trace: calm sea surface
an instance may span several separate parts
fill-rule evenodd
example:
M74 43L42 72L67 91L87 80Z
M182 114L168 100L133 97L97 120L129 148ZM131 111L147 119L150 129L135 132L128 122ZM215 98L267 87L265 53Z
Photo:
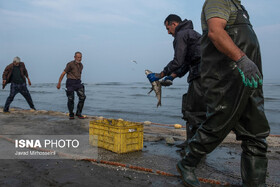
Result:
M95 116L101 116L111 118L121 118L132 121L151 121L155 123L169 124L173 124L177 123L182 124L186 124L181 118L181 105L182 95L187 92L187 84L175 82L173 86L169 87L164 87L162 90L162 107L156 108L157 100L153 91L150 95L147 94L151 87L148 82L123 83L117 82L108 82L104 83L85 83L86 95L87 96L83 112L85 114ZM56 88L56 84L52 83L41 83L39 84L33 84L29 89L36 108L39 110L50 110L55 111L68 112L66 102L67 104L67 98L64 89L65 85L62 85L62 89L58 90ZM280 134L280 85L279 81L274 81L266 80L264 85L265 105L265 111L271 127L271 134ZM19 107L25 109L29 108L28 104L22 96L18 93L10 107ZM9 84L5 90L0 90L0 105L2 108L9 94ZM78 98L76 95L75 100L75 105L77 104Z

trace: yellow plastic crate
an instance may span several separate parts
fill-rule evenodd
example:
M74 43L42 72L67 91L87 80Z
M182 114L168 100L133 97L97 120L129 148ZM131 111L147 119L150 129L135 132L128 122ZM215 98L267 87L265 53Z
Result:
M109 150L116 153L124 153L142 150L143 146L143 124L141 123L126 121L122 120L108 119L103 119L97 120L90 121L89 131L89 135L95 135L90 137L90 145L96 145L96 140L99 147Z

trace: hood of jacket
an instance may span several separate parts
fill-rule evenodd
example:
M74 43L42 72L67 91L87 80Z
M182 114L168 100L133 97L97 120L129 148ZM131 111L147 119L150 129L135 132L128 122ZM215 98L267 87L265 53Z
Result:
M184 20L176 27L175 32L175 36L176 38L176 34L180 31L189 29L193 29L193 24L191 20L188 20L186 19Z

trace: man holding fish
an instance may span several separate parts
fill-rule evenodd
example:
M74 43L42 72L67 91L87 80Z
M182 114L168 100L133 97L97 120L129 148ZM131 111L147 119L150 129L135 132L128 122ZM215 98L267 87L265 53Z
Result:
M155 83L162 79L161 84L164 85L168 85L167 82L173 81L177 77L181 78L189 71L188 80L189 86L188 93L183 95L182 107L183 119L187 121L186 125L187 127L187 141L194 135L201 122L205 120L206 107L204 103L204 97L201 91L200 66L201 55L200 52L200 41L201 35L193 29L193 25L191 20L186 19L182 21L180 17L174 14L171 14L165 19L164 24L169 34L174 37L173 45L174 49L174 58L166 66L161 73L152 73L146 71L147 77L152 84L154 89ZM184 149L188 145L186 140L183 144L177 146Z

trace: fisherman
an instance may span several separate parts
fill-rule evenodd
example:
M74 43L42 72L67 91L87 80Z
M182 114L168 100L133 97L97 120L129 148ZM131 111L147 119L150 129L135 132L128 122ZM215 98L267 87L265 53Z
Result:
M20 62L20 58L19 57L15 57L12 63L7 66L4 71L2 76L3 80L2 86L3 90L7 84L11 82L10 90L10 94L6 101L3 111L3 112L8 113L9 111L10 104L11 104L15 96L19 93L25 98L31 109L32 109L36 110L33 103L31 96L28 89L27 90L26 81L26 77L28 81L28 83L31 87L31 82L29 78L27 70L24 63Z
M161 73L152 73L147 76L150 82L156 81L164 77L161 85L165 85L165 81L169 80L173 81L176 77L183 77L189 71L188 80L189 85L187 93L183 95L182 106L183 119L186 120L186 128L187 140L183 143L176 146L183 149L187 147L187 142L194 135L201 122L205 120L206 116L206 107L203 94L201 91L200 64L201 57L200 50L200 41L201 35L193 29L193 25L192 21L186 19L182 21L180 17L174 14L170 14L164 21L164 24L169 34L174 37L173 45L174 49L174 58L166 66Z
M202 157L215 149L231 131L235 132L237 140L242 140L241 169L241 174L243 186L254 187L261 187L266 186L266 176L268 160L266 155L267 151L267 147L266 138L269 134L270 128L264 112L264 101L262 85L262 67L259 43L256 35L249 20L249 15L239 0L205 0L201 16L203 34L201 44L201 52L202 56L201 69L202 87L205 92L205 99L207 106L207 118L198 129L193 137L189 142L185 157L177 164L177 168L185 184L189 186L201 186L195 175L194 170Z
M79 98L79 101L77 107L76 115L79 119L83 119L86 118L82 115L82 111L84 104L84 102L86 98L85 93L84 86L81 82L81 76L83 68L83 64L81 63L82 59L82 53L80 52L76 52L74 58L74 60L70 62L66 65L66 67L60 76L57 86L57 90L61 88L61 82L65 75L66 74L67 74L66 87L66 94L68 98L68 104L67 102L69 113L69 119L74 119L74 112L73 114L74 106L74 92L75 90Z

